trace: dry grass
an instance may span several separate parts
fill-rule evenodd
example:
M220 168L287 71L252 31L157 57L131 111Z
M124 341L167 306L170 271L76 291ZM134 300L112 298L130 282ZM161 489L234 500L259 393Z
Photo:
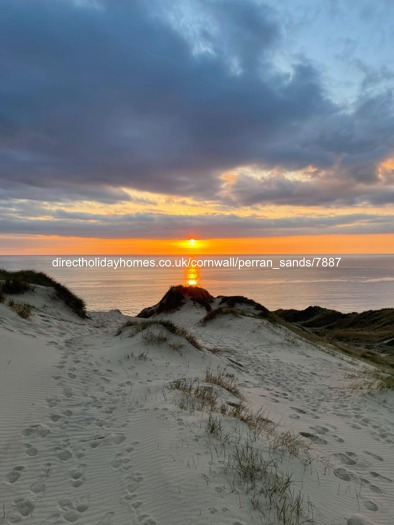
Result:
M208 383L215 384L223 388L236 397L240 399L243 399L242 393L238 387L235 382L234 376L227 373L223 370L218 370L216 374L210 368L206 369L205 380Z
M292 456L298 457L301 448L305 447L304 440L298 435L291 431L283 432L278 429L278 425L270 419L267 412L262 409L254 411L249 408L242 402L236 404L232 403L219 402L218 397L212 387L201 384L199 379L188 380L184 378L180 378L170 383L170 390L179 390L183 394L180 398L178 403L180 408L192 411L197 410L207 410L210 412L216 412L243 422L248 428L255 440L264 435L268 440L271 449L276 451L280 450ZM235 384L234 379L232 379L231 384ZM211 373L208 368L207 373Z
M226 472L234 484L239 483L250 496L252 507L262 514L267 523L275 522L282 525L299 525L313 522L305 508L302 493L297 489L290 475L279 472L278 465L284 458L282 451L297 457L303 442L299 436L291 432L279 432L277 426L263 410L255 411L250 410L241 402L234 404L220 402L212 387L207 386L208 381L229 391L237 389L234 378L226 376L225 372L213 373L209 368L206 372L206 383L202 385L198 379L179 378L170 384L170 389L179 391L178 405L182 409L192 411L196 410L207 411L206 431L209 436L215 439L216 444L212 444L225 466ZM232 431L230 435L223 431L223 417L236 419L239 432ZM246 427L247 434L245 440L244 431L239 426L242 422ZM265 454L260 448L265 440Z
M275 514L277 522L283 525L299 525L313 522L305 509L303 494L299 490L295 490L295 486L290 474L284 474L279 471L276 457L271 454L267 459L261 450L252 440L248 439L244 442L235 444L232 452L229 456L226 467L227 474L237 479L244 484L245 491L250 494L250 500L254 509L262 513L265 519L270 518Z
M170 383L170 389L175 390L180 390L183 394L179 401L180 408L184 409L186 408L190 410L207 410L212 411L216 410L218 404L217 396L212 387L206 385L202 385L198 379L191 380L179 379Z
M28 319L31 317L32 311L33 310L32 306L26 303L16 303L12 300L8 301L8 306L17 313L20 317L24 319Z

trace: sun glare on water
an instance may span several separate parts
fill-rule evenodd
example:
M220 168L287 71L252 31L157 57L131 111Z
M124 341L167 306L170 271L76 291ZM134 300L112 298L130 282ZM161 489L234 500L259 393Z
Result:
M185 281L187 286L196 286L198 285L200 280L199 269L190 267L186 268L185 277Z

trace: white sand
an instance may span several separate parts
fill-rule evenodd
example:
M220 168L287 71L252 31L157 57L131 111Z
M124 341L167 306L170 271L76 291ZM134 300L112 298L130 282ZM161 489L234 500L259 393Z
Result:
M181 378L204 378L207 367L215 371L220 367L233 374L249 405L256 411L262 407L279 426L277 432L304 433L307 449L302 448L298 458L273 450L264 434L252 444L268 458L275 459L279 474L292 473L294 494L303 492L304 512L319 525L392 525L394 521L394 392L370 392L349 389L353 381L347 374L362 367L334 356L302 340L284 328L253 318L228 316L215 319L205 326L196 324L206 311L189 303L178 313L162 316L192 332L205 348L224 351L216 354L197 350L182 338L156 326L138 334L130 327L117 337L115 331L127 319L116 312L92 314L91 320L80 320L53 298L50 290L36 286L35 292L13 298L36 306L31 320L23 320L4 304L0 304L0 523L126 525L278 524L283 522L263 498L260 511L252 508L251 493L227 465L237 441L244 444L249 432L245 424L230 416L221 416L223 432L222 438L211 437L206 430L207 411L179 409L180 392L167 389L171 381ZM223 400L234 401L233 397L220 387L214 389ZM163 333L167 341L153 342Z

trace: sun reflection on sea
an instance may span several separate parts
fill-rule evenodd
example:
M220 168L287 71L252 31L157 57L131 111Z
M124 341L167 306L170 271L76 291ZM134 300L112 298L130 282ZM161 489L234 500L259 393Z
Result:
M196 286L199 284L200 280L200 272L199 268L195 267L187 267L185 270L185 284L188 286Z

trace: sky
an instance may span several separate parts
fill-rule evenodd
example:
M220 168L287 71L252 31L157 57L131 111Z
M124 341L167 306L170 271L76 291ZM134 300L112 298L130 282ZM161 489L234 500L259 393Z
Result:
M2 0L0 4L0 253L172 253L182 239L197 238L208 253L346 253L394 253L394 24L394 2L387 0L159 0Z

